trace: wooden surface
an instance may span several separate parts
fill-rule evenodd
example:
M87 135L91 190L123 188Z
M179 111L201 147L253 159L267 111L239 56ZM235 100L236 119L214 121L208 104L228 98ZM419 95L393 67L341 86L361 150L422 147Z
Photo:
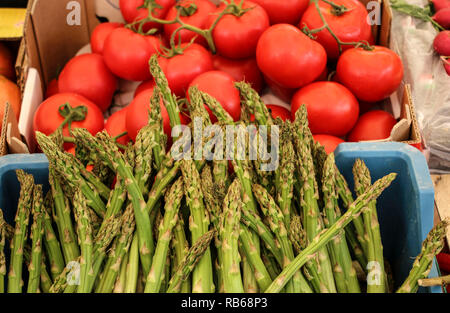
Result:
M432 179L434 184L435 190L435 223L441 220L446 219L450 219L450 175L432 175ZM450 243L450 228L448 228L447 235L447 243Z

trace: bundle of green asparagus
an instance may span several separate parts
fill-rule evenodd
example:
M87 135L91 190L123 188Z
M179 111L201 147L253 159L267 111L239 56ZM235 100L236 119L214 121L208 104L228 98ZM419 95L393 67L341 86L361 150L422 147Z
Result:
M43 196L42 186L34 183L33 176L18 169L17 175L21 188L14 228L6 223L0 214L0 292L25 292L23 285L27 283L26 292L63 293L155 293L272 292L304 293L321 292L358 293L362 292L379 293L392 291L391 277L384 259L375 199L395 180L396 173L392 173L372 183L369 171L362 160L357 160L353 169L356 199L336 166L333 153L327 155L323 147L313 141L308 125L306 107L299 109L294 122L274 119L255 91L245 82L236 83L242 98L242 119L235 122L215 99L193 87L189 91L188 109L192 123L186 128L194 132L193 136L178 136L173 139L172 149L167 152L159 101L165 104L173 131L180 123L177 100L170 90L155 57L149 63L157 86L150 104L149 122L139 133L134 144L122 149L104 132L92 135L84 129L71 129L76 145L76 157L64 151L61 131L48 136L36 133L37 141L49 160L49 192ZM417 281L427 276L433 256L442 249L445 223L431 232L407 280L398 291L413 292L417 290ZM240 139L226 137L227 156L232 155L231 161L218 157L224 145L217 136L232 125L238 131L248 129ZM252 155L250 147L264 142L277 152L272 160L264 153ZM207 136L198 135L196 121L201 121L200 126L212 129ZM206 106L211 110L219 122L212 124ZM8 243L10 251L9 265L3 255ZM200 142L201 151L190 149ZM93 171L85 170L88 164L93 165Z

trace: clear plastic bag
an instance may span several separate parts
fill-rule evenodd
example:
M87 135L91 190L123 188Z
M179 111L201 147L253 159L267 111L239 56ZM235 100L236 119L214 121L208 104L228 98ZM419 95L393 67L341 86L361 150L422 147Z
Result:
M429 152L429 164L431 172L450 173L450 76L447 75L440 59L433 49L433 41L438 32L429 22L425 22L402 13L393 10L390 43L391 48L401 56L404 64L405 82L410 83L412 88L412 95L416 110L419 126L423 136L426 148ZM427 4L427 0L407 0L409 4L417 5L423 7Z

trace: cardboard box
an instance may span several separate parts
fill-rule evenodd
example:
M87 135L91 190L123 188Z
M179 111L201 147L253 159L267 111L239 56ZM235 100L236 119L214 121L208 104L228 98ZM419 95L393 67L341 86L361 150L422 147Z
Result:
M0 8L0 41L11 51L13 55L17 57L22 54L20 50L22 46L23 35L27 14L27 10L24 8ZM18 122L11 107L7 104L4 114L0 136L0 156L1 156L11 153L28 153L28 148L24 143L18 128ZM16 76L17 81L20 81L20 67L16 66ZM19 87L22 85L18 83Z
M69 59L73 57L81 48L88 44L91 32L99 22L96 16L96 8L102 0L78 0L80 7L80 25L68 25L67 16L70 11L67 5L72 1L68 0L30 0L28 8L30 14L28 22L25 26L25 45L23 52L22 63L20 67L25 95L23 108L19 123L19 131L26 139L31 151L34 149L31 118L42 99L42 95L49 81L56 77L59 71ZM421 139L416 120L409 85L404 85L394 94L385 106L399 121L393 129L390 137L381 141L400 141L420 147ZM374 36L381 45L388 45L392 15L387 0L378 0L381 25L373 25ZM110 12L105 9L105 15L121 14L116 7L116 12ZM370 0L361 0L367 5ZM114 4L119 1L107 1ZM31 81L27 82L27 75Z

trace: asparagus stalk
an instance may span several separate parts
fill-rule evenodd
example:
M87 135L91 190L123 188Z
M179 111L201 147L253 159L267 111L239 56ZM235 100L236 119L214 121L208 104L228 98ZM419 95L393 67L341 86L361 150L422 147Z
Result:
M37 185L34 187L33 202L32 212L33 214L33 223L31 228L32 250L31 261L28 267L29 273L29 278L28 282L27 293L36 293L38 290L40 282L42 259L42 240L44 232L43 223L43 206L42 185Z
M275 293L280 291L292 277L311 257L315 253L320 249L324 247L354 219L369 202L377 198L381 194L384 189L388 187L395 178L397 174L393 173L380 179L373 184L367 192L360 196L352 203L348 209L330 228L322 230L309 244L301 253L297 255L293 261L287 266L273 282L265 292L270 293Z
M434 257L441 251L445 244L444 240L446 232L446 228L449 224L449 220L444 220L433 227L422 245L421 251L414 261L412 268L408 276L400 287L396 292L399 293L410 293L417 292L419 286L418 281L427 277L431 270Z
M133 236L132 237L135 227L135 222L134 218L132 205L130 204L125 211L122 217L122 223L121 232L120 236L115 239L114 245L110 252L109 258L107 262L105 267L105 271L96 292L103 293L110 293L113 291L114 285L120 269L122 261L124 258L130 247Z
M149 293L156 293L160 290L162 282L163 271L165 267L165 262L169 251L169 247L172 236L172 231L177 223L178 216L178 212L180 208L184 190L183 179L179 178L166 193L165 200L165 211L164 218L159 227L159 235L154 257L153 256L152 267L147 278L146 284L144 292Z
M88 272L88 283L87 292L91 292L94 287L94 283L95 283L100 272L101 267L106 256L106 251L117 235L119 235L123 221L122 216L118 216L114 215L109 218L103 223L107 224L99 231L95 237L94 241L94 245L93 270Z
M77 289L77 293L84 293L88 292L89 288L89 272L93 271L93 233L90 215L89 216L86 200L83 195L81 191L75 191L74 203L75 217L77 224L78 240L81 248L80 271L80 284Z
M152 146L155 145L152 141L152 137L153 131L152 126L146 125L141 129L137 135L134 146L135 154L134 175L141 191L143 194L146 193L146 186L151 174L152 166L152 159L153 155L152 150Z
M241 198L239 181L235 180L230 187L224 201L223 210L223 216L220 222L219 236L222 243L221 247L223 259L222 263L223 272L227 274L223 276L224 290L225 293L244 293L244 288L239 264L240 262L240 258L238 246L240 224Z
M155 53L150 59L149 63L150 67L150 71L161 94L164 105L166 107L170 120L171 127L181 124L179 113L179 109L177 104L175 95L173 95L171 91L166 77L163 72L158 63L158 58Z
M347 227L346 231L352 234L349 237L356 238L359 243L359 247L363 250L364 256L358 256L358 260L362 259L361 260L360 264L366 268L368 251L367 243L365 234L364 223L361 216L359 216ZM348 208L349 205L354 202L352 194L345 179L336 166L336 181L337 191L345 207ZM356 256L358 252L358 248L353 250Z
M368 255L367 253L368 264L375 264L374 268L368 270L368 274L371 279L367 279L367 293L385 293L387 284L384 266L383 248L377 214L376 207L376 201L373 201L369 204L367 209L363 211L363 219L364 223ZM371 177L368 169L362 160L357 159L354 165L353 170L356 194L360 195L370 187L371 183ZM376 275L372 275L373 272Z
M139 271L139 250L138 237L134 237L131 244L128 261L127 268L127 272L126 277L127 275L126 283L124 291L126 293L136 293L138 275Z
M191 214L189 226L192 236L192 241L195 242L204 234L208 231L209 221L208 215L205 209L203 198L203 193L201 189L201 181L200 176L192 160L181 160L181 168L184 184L186 202L190 210ZM193 292L207 292L209 293L214 291L214 285L212 273L212 265L210 249L207 249L198 266L194 269L192 281L193 288L192 289Z
M176 225L174 231L172 242L172 248L174 251L174 261L173 259L174 271L175 271L180 267L184 260L187 256L189 252L189 246L186 237L184 229L184 223L181 215L179 214ZM188 274L183 281L179 287L179 292L184 293L191 293L191 282L190 278ZM172 276L175 274L173 272ZM165 290L168 292L168 289Z
M158 87L155 87L153 91L153 95L150 102L149 122L148 123L152 130L151 134L152 138L151 143L152 153L153 151L154 167L158 172L165 157L167 137L164 132L160 104L161 95Z
M294 255L292 245L289 240L287 231L284 224L283 214L269 193L260 185L254 184L253 189L255 196L259 203L264 215L268 217L269 225L280 243L284 258L283 263L283 267L288 266L290 262L294 259ZM305 278L299 270L294 275L292 281L288 282L287 288L287 292L299 292L308 293L312 292L310 287Z
M255 232L263 240L265 244L267 249L272 253L280 266L283 266L283 254L279 242L274 238L272 233L270 230L256 213L248 211L245 207L242 210L242 216L241 220L244 224Z
M119 274L114 285L113 293L124 293L126 281L127 279L127 268L129 255L129 251L124 257L120 266Z
M273 120L272 116L269 111L269 110L261 99L258 93L252 88L250 84L249 84L244 81L235 83L235 86L240 92L242 102L245 102L246 107L248 108L251 114L254 114L256 122L260 125L273 125Z
M293 196L294 179L295 165L295 156L294 147L289 137L290 133L291 127L287 126L288 127L283 127L282 136L285 138L282 138L282 145L280 148L281 159L281 163L279 167L279 176L280 182L277 189L277 201L280 208L284 216L285 228L289 231L291 219L291 204Z
M312 140L312 136L308 127L307 112L303 104L296 113L294 142L297 153L298 167L301 174L302 181L301 198L301 203L304 220L304 225L307 235L308 242L311 242L323 228L323 221L321 217L318 205L318 189L312 157L310 145ZM318 253L319 270L320 280L324 282L329 292L336 292L336 288L331 264L327 249L325 246Z
M209 247L211 240L215 237L216 230L212 229L203 235L195 242L186 255L183 260L179 265L176 272L171 279L169 283L169 286L166 292L169 293L175 293L180 292L181 286L183 282L187 280L190 275Z
M123 155L119 152L117 147L113 144L108 134L104 132L97 134L99 140L95 140L86 130L78 129L73 129L73 135L77 138L81 138L85 145L92 147L96 150L99 156L116 172L123 177L125 184L127 190L134 209L138 236L139 236L140 256L145 275L147 275L151 266L151 259L154 249L154 243L151 228L150 219L146 210L145 201L136 179L133 175L132 169L129 163L125 160Z
M54 200L54 208L53 217L56 223L64 257L66 265L70 262L75 260L81 254L77 243L77 239L72 222L68 200L65 196L61 187L61 185L55 173L54 169L50 165L49 170L49 180Z
M44 241L45 250L49 259L50 269L51 275L54 280L63 270L65 266L64 262L64 258L61 250L61 246L59 241L53 228L52 221L51 217L49 212L53 212L53 205L54 207L51 190L49 191L46 196L44 200L44 205L42 210L43 214Z
M73 165L73 158L69 155L58 150L57 146L50 138L39 132L36 132L36 138L42 150L48 158L51 165L58 173L64 177L66 182L69 183L71 188L74 189L80 188L87 200L88 205L94 209L99 216L103 217L106 210L105 206L99 194L99 186L93 185L96 188L91 188L87 181L82 177L81 170L79 167ZM109 189L104 191L106 198L109 196ZM90 180L89 183L93 184Z
M8 293L21 293L23 284L22 275L22 270L24 253L24 249L27 237L27 231L29 223L29 217L31 209L33 196L34 180L32 176L24 173L22 170L17 170L16 173L21 186L18 207L15 219L15 223L16 221L14 236L11 242L11 249L10 264L8 278Z
M360 289L355 270L352 265L352 261L345 236L345 231L343 231L331 241L329 246L330 248L333 266L333 270L335 275L336 286L339 292L359 293ZM325 226L328 228L336 222L336 221L341 215L338 204L338 197L335 184L335 169L334 154L330 153L325 161L323 165L322 188L324 202L325 220Z

